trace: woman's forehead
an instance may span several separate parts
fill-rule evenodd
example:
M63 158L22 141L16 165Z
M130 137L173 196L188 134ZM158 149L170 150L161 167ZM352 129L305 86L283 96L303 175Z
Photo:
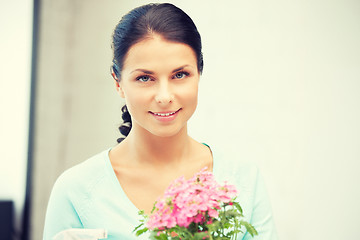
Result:
M150 68L148 69L157 68L165 68L167 67L172 68L187 65L191 67L197 67L197 61L195 53L191 47L183 43L179 43L165 40L161 37L156 36L154 37L147 38L135 44L131 47L126 55L123 67L123 71L132 71L138 68Z

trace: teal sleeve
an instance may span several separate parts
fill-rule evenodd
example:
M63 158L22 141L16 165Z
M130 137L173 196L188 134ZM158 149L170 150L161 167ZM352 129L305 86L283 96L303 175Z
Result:
M255 189L253 197L253 209L251 217L250 222L255 228L258 232L258 236L252 237L247 231L242 239L245 240L255 239L268 240L278 240L278 238L275 226L270 202L265 185L264 181L258 170L257 173L255 185Z
M58 233L66 229L73 228L83 228L79 215L78 210L75 206L76 206L77 197L76 196L71 189L71 187L73 184L70 180L63 176L61 176L56 182L54 186L50 197L46 214L44 230L43 236L43 240L50 240Z

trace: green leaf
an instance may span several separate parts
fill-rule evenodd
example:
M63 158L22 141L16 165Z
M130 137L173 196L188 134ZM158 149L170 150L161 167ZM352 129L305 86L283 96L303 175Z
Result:
M256 235L258 235L258 233L254 227L255 226L253 226L249 223L245 221L240 221L240 223L244 226L245 226L246 229L249 234L253 237Z
M144 225L144 223L139 224L138 227L137 225L133 231L134 232L138 230L138 229Z
M224 237L219 236L212 238L215 240L227 240L231 239L228 237Z
M159 233L155 231L152 231L149 237L149 239L156 240L168 240L168 239L166 234L162 233L158 236L157 234Z
M151 212L152 213L155 211L156 207L157 200L154 204L152 209Z
M171 237L171 240L180 240L183 239L178 236L174 237Z
M236 210L237 208L242 215L243 213L243 211L239 203L237 202L233 202L233 204L236 208Z
M148 231L148 228L146 227L137 231L136 232L136 236L139 236Z
M228 221L223 223L223 227L226 229L230 228L232 226Z
M234 209L229 209L225 211L225 217L229 219L230 218L242 217L241 216L241 214L237 211Z
M194 240L199 240L208 239L209 237L209 233L207 232L198 232L194 234Z

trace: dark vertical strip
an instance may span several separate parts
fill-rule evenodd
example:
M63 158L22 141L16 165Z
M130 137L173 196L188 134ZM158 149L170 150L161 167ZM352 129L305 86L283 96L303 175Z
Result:
M29 124L28 147L27 172L26 183L26 188L24 206L22 224L22 229L21 240L29 240L30 238L31 205L32 195L33 163L34 143L35 111L36 84L37 76L37 60L38 48L39 26L39 20L40 0L33 0L33 20L32 43L31 70L30 99Z

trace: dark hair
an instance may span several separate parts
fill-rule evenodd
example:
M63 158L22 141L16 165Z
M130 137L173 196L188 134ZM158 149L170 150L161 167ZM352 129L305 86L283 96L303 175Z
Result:
M131 129L132 125L131 115L130 114L127 109L127 107L128 106L124 105L121 110L122 110L122 115L123 123L124 124L120 125L119 130L122 135L126 137L129 133ZM118 138L117 141L119 143L125 139L126 138Z
M154 34L160 35L165 39L169 41L177 42L186 44L192 48L197 58L197 66L199 73L202 73L203 67L203 60L201 38L199 33L192 19L183 11L179 8L169 3L165 3L161 4L148 4L134 9L125 15L118 24L115 29L113 35L113 41L112 45L113 51L113 62L112 69L119 82L121 79L121 73L125 57L131 46ZM126 106L122 107L124 124L119 127L121 133L126 137L131 128L131 118ZM122 138L117 140L120 142L124 139ZM126 128L129 130L121 130Z

